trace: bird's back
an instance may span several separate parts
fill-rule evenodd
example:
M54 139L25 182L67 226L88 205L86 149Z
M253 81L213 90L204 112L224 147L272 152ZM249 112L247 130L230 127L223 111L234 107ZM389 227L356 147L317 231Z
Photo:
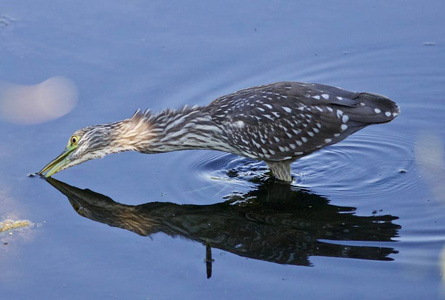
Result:
M388 98L377 94L353 92L334 87L319 84L292 82L280 82L246 89L218 98L203 109L210 114L213 121L222 128L224 140L241 155L272 162L277 161L295 160L299 157L309 154L325 146L336 143L368 125L388 122L395 118L399 112L398 106Z

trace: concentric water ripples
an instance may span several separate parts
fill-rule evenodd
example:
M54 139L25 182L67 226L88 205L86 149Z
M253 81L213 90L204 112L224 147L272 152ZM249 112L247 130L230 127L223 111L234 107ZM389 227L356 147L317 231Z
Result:
M401 190L418 188L414 180L408 180L413 173L414 163L411 141L405 136L400 136L395 133L389 134L382 131L364 131L340 143L302 159L293 165L293 170L298 172L297 183L312 190L321 192L330 195L338 194L368 197L381 194L396 193Z
M343 195L363 197L376 196L380 194L396 193L401 190L421 188L418 181L413 179L415 164L412 149L412 142L408 137L400 135L394 132L387 132L382 130L363 131L340 143L327 148L299 160L292 165L292 173L295 179L294 185L308 189L314 192L331 196L339 194ZM200 159L194 159L188 163L194 175L210 182L216 181L231 185L254 183L259 183L268 179L268 169L263 162L255 161L234 155L222 153L203 155Z

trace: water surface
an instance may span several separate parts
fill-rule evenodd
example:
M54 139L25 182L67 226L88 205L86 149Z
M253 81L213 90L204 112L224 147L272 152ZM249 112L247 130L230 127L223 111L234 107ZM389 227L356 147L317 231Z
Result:
M229 299L293 299L298 298L328 299L348 298L373 299L444 299L445 194L442 186L445 178L444 129L445 101L444 3L432 0L422 4L414 1L363 1L359 3L314 1L307 3L277 1L208 3L203 1L182 2L136 1L131 3L95 1L87 5L27 1L0 4L0 82L33 86L60 75L74 83L78 94L78 105L69 113L57 119L33 125L19 124L0 119L0 219L30 220L30 226L0 233L0 290L2 297L13 299L44 298L85 299ZM128 118L138 108L160 109L188 105L204 105L216 97L247 87L283 80L316 82L387 95L401 105L402 114L389 124L368 127L340 143L303 158L292 165L295 182L288 187L267 180L265 165L229 154L209 151L185 151L154 155L125 153L91 161L57 174L52 182L26 176L38 170L62 151L71 133L83 126Z

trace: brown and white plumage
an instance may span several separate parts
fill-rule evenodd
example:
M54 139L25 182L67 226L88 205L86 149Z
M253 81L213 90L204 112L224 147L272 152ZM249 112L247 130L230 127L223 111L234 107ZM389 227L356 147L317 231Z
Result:
M249 88L218 98L206 106L185 107L179 110L168 109L156 114L146 111L138 111L129 119L114 123L87 127L72 134L78 139L76 147L69 155L72 159L54 169L54 161L39 172L47 177L61 170L89 159L103 156L109 153L133 150L145 153L155 153L194 149L210 149L228 152L266 162L275 176L279 179L287 182L291 181L290 166L292 162L321 148L338 142L355 132L369 125L388 122L395 118L399 113L399 107L392 101L384 96L368 93L358 93L320 84L292 82L280 82L272 84Z

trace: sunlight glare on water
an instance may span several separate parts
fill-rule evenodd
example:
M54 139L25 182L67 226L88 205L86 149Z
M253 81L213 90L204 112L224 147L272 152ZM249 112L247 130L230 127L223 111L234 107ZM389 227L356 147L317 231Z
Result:
M435 197L435 199L445 206L445 147L443 139L441 139L439 135L433 134L429 132L424 132L420 131L414 148L416 160L416 163L419 169L422 178L430 187Z
M72 81L64 77L53 77L35 85L21 85L4 82L0 82L0 118L6 121L19 124L36 124L51 121L67 114L75 107L77 100L78 93L76 87Z

